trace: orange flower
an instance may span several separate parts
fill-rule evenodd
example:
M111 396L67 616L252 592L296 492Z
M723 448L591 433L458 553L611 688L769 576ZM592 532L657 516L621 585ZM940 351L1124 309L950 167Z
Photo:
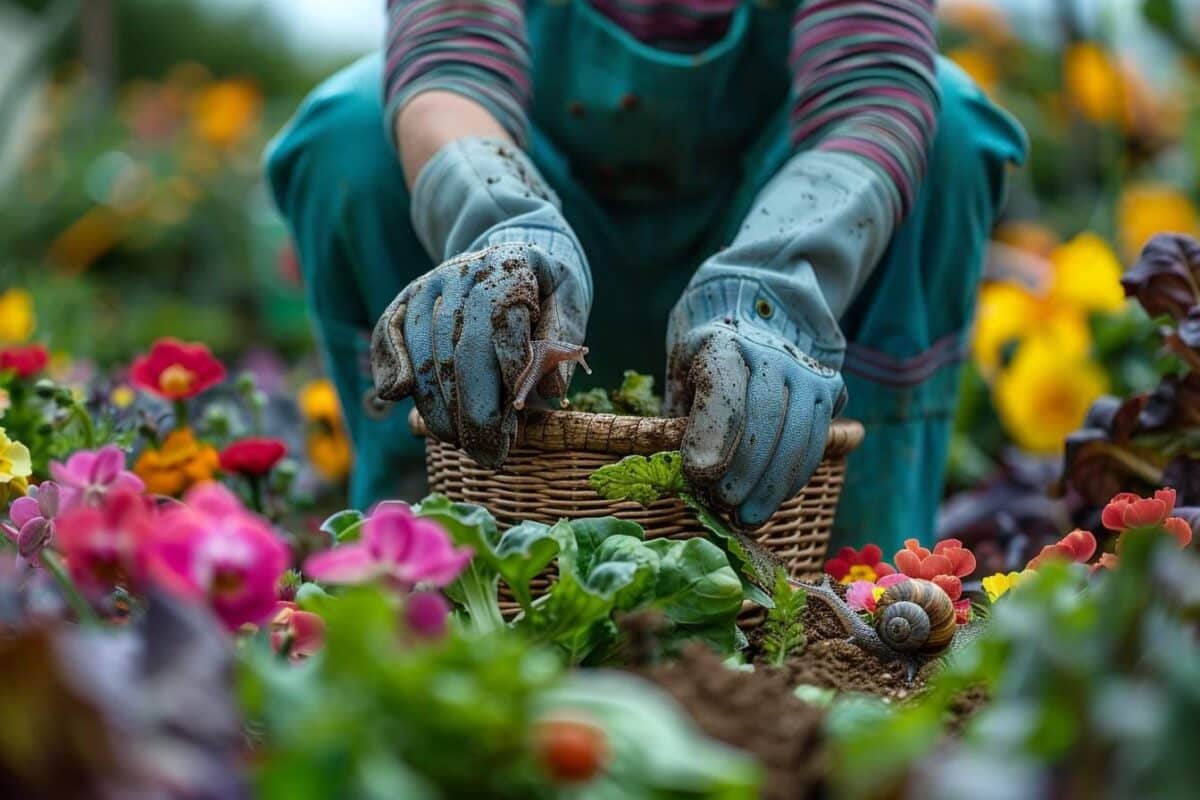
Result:
M148 448L138 458L134 466L134 472L145 481L147 492L173 496L179 494L192 485L213 479L214 474L220 467L218 451L211 446L196 439L191 429L185 427L170 432L158 449Z
M193 107L193 127L200 137L215 147L225 148L238 144L254 132L260 119L262 102L261 92L254 84L245 80L227 80L213 83L200 92Z
M1098 123L1118 122L1124 118L1124 85L1120 68L1106 49L1096 42L1080 42L1069 47L1064 54L1063 75L1064 90L1073 109L1091 121Z

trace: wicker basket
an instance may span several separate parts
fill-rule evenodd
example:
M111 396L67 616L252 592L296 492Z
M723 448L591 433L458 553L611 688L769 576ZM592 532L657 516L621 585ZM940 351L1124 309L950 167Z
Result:
M691 538L705 533L682 503L675 499L662 499L645 508L633 502L612 502L599 497L587 482L592 471L632 454L646 455L679 448L687 419L644 418L564 411L528 410L521 419L516 441L504 466L499 471L480 467L462 451L431 436L415 409L408 420L414 433L426 438L426 458L430 489L453 500L487 506L503 528L527 519L552 524L565 517L592 517L612 515L642 524L647 537ZM812 480L756 533L758 541L786 563L793 577L814 579L821 574L833 519L844 478L846 456L861 443L865 430L857 421L836 420L831 427L824 457Z

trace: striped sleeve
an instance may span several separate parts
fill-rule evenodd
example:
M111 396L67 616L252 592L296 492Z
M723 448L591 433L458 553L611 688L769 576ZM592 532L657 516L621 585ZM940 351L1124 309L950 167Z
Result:
M790 62L793 79L792 142L798 148L848 153L863 158L883 176L892 192L897 222L909 211L924 174L928 151L934 137L940 101L935 71L934 0L814 0L803 5L794 16Z
M389 134L394 130L394 116L408 99L424 91L434 89L458 93L483 105L521 146L527 142L528 124L526 116L531 90L529 45L524 16L524 0L388 0L388 22L384 73L385 111Z

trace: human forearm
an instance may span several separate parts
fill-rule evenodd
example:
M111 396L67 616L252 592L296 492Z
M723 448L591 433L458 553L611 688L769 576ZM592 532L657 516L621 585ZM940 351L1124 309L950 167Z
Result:
M443 146L453 141L468 137L479 137L511 142L511 138L505 129L486 108L464 96L449 92L434 90L415 95L396 115L394 133L408 186L411 190L421 170Z

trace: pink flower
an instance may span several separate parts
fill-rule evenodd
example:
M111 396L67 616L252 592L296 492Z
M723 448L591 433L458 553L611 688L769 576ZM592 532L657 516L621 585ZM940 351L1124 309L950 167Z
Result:
M879 578L896 573L895 569L882 561L882 551L876 544L867 544L859 552L851 547L844 547L839 550L836 556L825 563L824 571L841 583L849 584L857 580L873 582Z
M38 552L54 538L54 520L59 511L60 503L59 487L51 481L45 481L35 487L31 487L28 494L13 501L9 510L9 517L15 527L4 525L0 525L8 537L17 545L19 557L38 564Z
M1153 498L1142 498L1135 494L1126 492L1115 495L1102 511L1102 524L1111 530L1121 532L1131 529L1150 528L1164 525L1174 509L1177 494L1173 488L1165 488L1156 491Z
M954 603L958 624L965 624L970 618L970 600L962 597L962 578L971 574L976 568L975 556L957 539L945 539L938 542L932 552L921 546L916 539L908 539L905 543L905 548L897 552L894 558L895 563L900 572L910 577L928 580L936 584L946 592Z
M890 586L909 580L908 576L894 573L885 576L875 583L868 581L855 581L848 586L846 593L846 603L853 609L857 611L865 611L872 614L875 612L878 599Z
M450 605L442 595L435 592L417 592L408 596L405 603L404 613L408 629L421 638L430 639L440 639L445 633L447 621L450 611Z
M234 630L246 623L260 623L276 609L276 585L290 563L290 551L267 521L246 510L231 491L218 483L202 483L192 488L184 497L184 504L170 509L163 514L154 542L150 565L153 579L164 588L182 596L205 600L228 628Z
M125 468L125 455L116 445L109 445L95 451L79 451L71 455L65 463L51 461L50 472L59 485L61 493L61 508L68 509L83 505L98 507L109 492L120 491L138 493L145 489L144 481Z
M415 517L406 505L395 503L379 505L365 522L361 541L314 554L304 563L304 572L316 580L334 584L357 584L383 577L405 589L424 583L440 587L454 580L470 560L472 552L469 548L455 548L444 530L434 522Z
M1077 529L1068 534L1055 544L1044 546L1037 556L1030 560L1026 568L1035 570L1051 560L1059 560L1080 563L1087 563L1094 554L1097 548L1097 542L1094 535L1089 531Z
M157 516L154 507L144 496L133 492L121 491L108 494L101 507L80 506L62 513L55 519L55 545L62 553L75 580L85 590L104 593L119 585L134 590L140 588L146 581L146 545L153 534Z
M270 627L270 635L272 647L277 653L282 653L285 647L289 658L293 661L299 661L316 653L323 646L326 626L323 618L314 613L300 610L294 602L281 601L276 603Z

